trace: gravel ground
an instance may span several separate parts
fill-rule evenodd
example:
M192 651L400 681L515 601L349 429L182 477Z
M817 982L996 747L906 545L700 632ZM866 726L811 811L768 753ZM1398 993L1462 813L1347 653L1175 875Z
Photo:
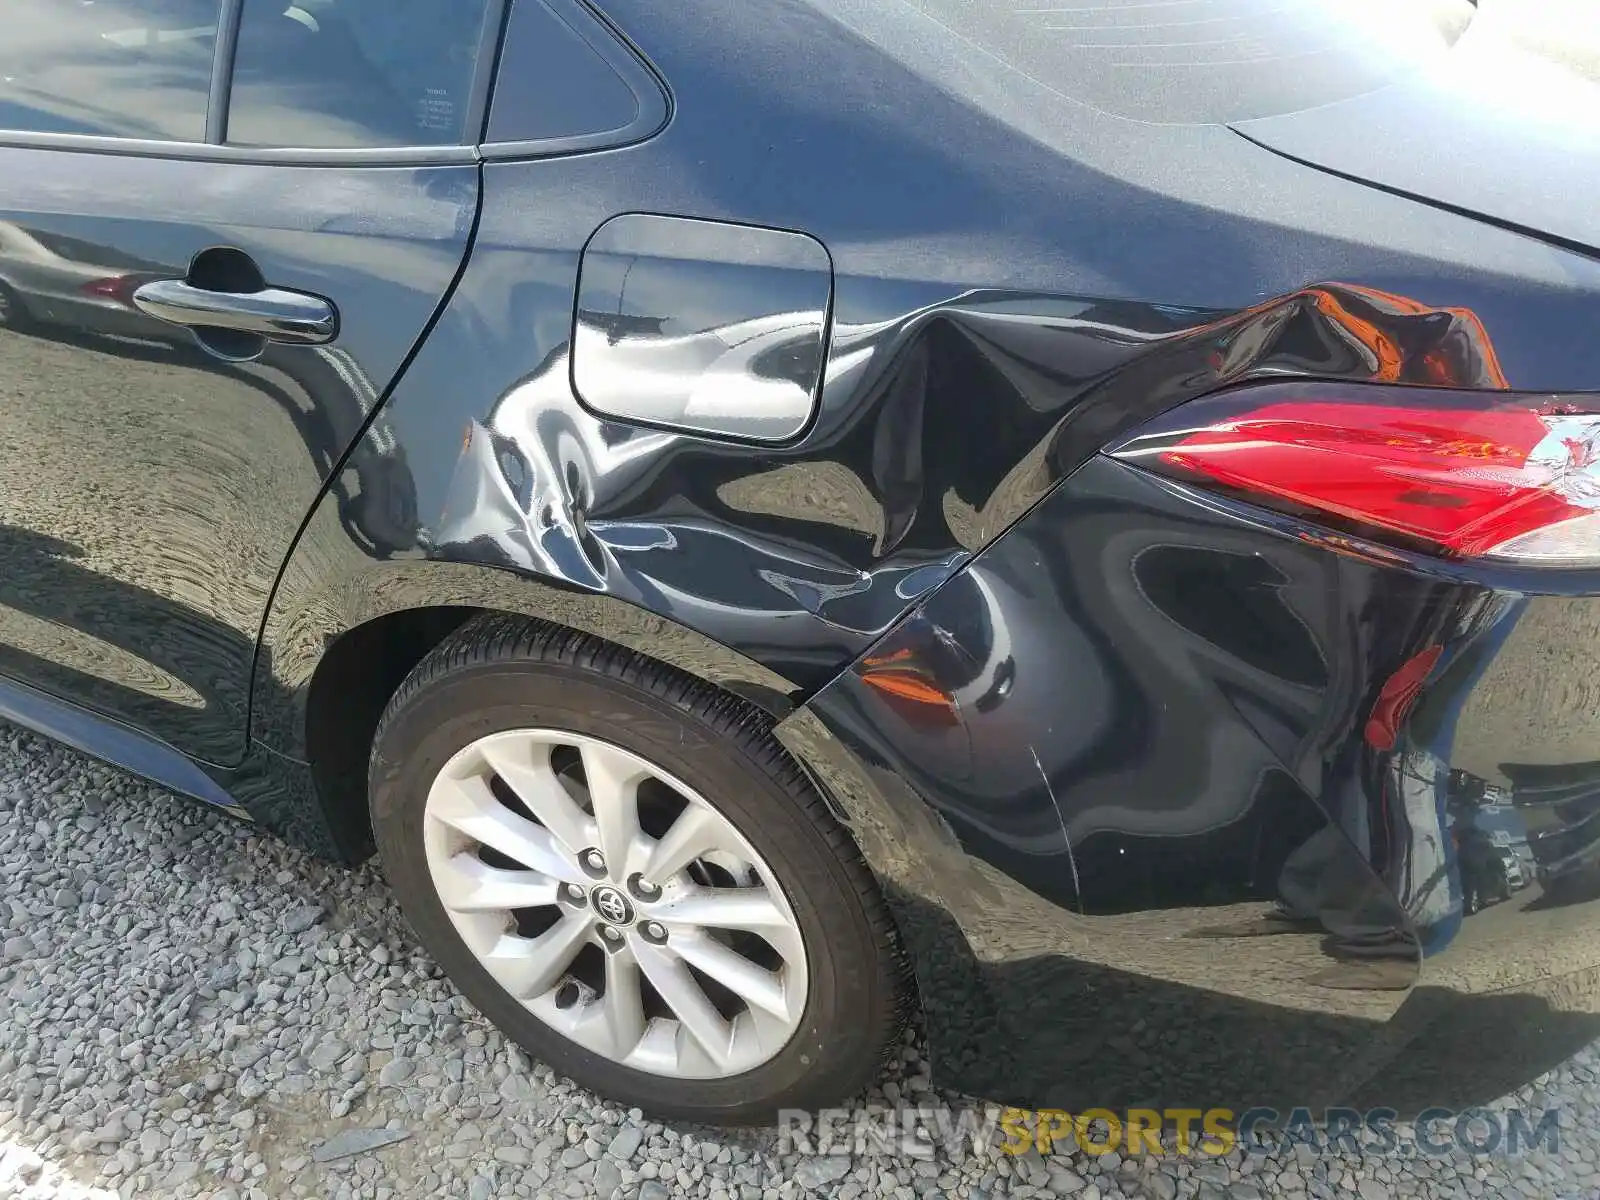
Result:
M0 724L0 1195L32 1197L211 1196L216 1198L490 1196L791 1198L799 1195L928 1197L1073 1196L1259 1200L1263 1197L1589 1197L1600 1195L1600 1137L1585 1126L1600 1107L1600 1057L1592 1049L1508 1102L1564 1106L1561 1153L1516 1159L1390 1160L1284 1155L1134 1160L1078 1154L1011 1160L993 1150L825 1157L782 1153L775 1135L667 1128L597 1099L528 1060L494 1031L411 946L401 918L374 868L349 872L313 860L218 814L25 733ZM869 1104L937 1103L914 1035Z

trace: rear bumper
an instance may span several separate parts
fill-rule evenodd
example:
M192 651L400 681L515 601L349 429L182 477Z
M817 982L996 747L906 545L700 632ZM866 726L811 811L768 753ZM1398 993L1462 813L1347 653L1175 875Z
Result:
M915 963L941 1081L962 1090L1036 1107L1382 1104L1403 1111L1484 1100L1511 1090L1600 1036L1600 598L1600 579L1490 575L1358 546L1095 459L919 608L780 731L835 795L886 887ZM1509 847L1540 878L1514 890L1499 852ZM1287 932L1251 937L1275 908L1296 917Z

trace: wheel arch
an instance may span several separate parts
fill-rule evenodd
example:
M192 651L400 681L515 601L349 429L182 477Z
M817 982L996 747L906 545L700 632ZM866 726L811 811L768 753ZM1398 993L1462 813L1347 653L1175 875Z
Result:
M909 814L922 815L922 806L898 803L806 706L799 685L705 635L615 597L567 590L484 564L414 561L386 563L308 588L295 588L292 605L281 590L264 627L256 668L251 736L273 756L299 760L310 768L289 776L310 784L279 788L274 802L253 812L263 824L310 850L357 863L372 855L374 842L366 795L368 757L381 715L407 676L433 649L468 621L490 613L522 616L596 637L701 679L758 707L772 720L772 734L813 781L830 809L863 853L882 887L904 887L904 871L884 871ZM920 986L909 968L903 981L902 1003L920 1008ZM890 907L904 953L914 948L895 906ZM924 877L929 864L919 861L910 874Z
M466 622L487 612L525 617L594 636L685 672L753 703L778 722L791 713L801 697L795 683L703 634L616 597L565 590L517 573L479 564L411 561L383 563L310 586L291 587L292 600L280 592L266 621L256 663L251 722L251 737L270 753L309 765L314 792L294 804L312 812L257 814L262 821L298 842L294 829L324 827L339 857L358 862L371 854L372 838L365 797L367 757L380 715L401 683L432 649Z

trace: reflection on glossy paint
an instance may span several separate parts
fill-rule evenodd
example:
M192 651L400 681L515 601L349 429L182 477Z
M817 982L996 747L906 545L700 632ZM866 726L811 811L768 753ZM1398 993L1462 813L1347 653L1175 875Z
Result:
M1480 754L1485 725L1503 740L1507 681L1538 674L1529 664L1571 635L1558 623L1518 640L1563 602L1495 592L1428 573L1426 559L1341 554L1223 510L1227 506L1097 460L921 607L810 708L831 734L787 723L844 804L914 943L940 965L920 971L935 1038L964 1086L1027 1103L1154 1103L1200 1085L1208 1096L1310 1095L1419 1106L1445 1094L1482 1100L1587 1042L1600 1026L1592 983L1600 974L1600 880L1579 866L1600 827L1600 771L1507 769L1521 785L1474 788L1460 769L1462 713L1472 713L1467 751ZM1216 1039L1231 1052L1215 1059L1186 1050L1155 1062L1138 1039L1108 1055L1094 1023L1118 1002L1139 1015L1150 1038ZM1470 1062L1431 1050L1425 1078L1408 1075L1412 1041L1522 1019L1529 1027ZM1559 876L1558 848L1574 853L1570 886L1546 891L1538 872ZM1014 1030L1017 1057L987 1061L995 1029ZM1287 661L1260 650L1293 643L1289 628L1309 645ZM926 720L940 696L952 697L950 720ZM1268 1062L1294 1061L1293 1081L1275 1075ZM1086 1040L1039 1036L1038 1021Z
M172 672L177 662L164 669L147 650L126 647L108 638L99 638L77 626L60 623L44 615L0 603L0 625L8 642L0 660L8 665L7 673L14 676L44 671L59 679L78 681L73 689L91 698L98 696L109 706L130 689L151 702L152 709L173 706L189 710L191 719L207 721L205 697ZM0 531L0 542L14 550L14 530ZM32 588L18 587L9 593L19 599ZM51 593L46 569L42 591ZM7 554L11 564L21 567L14 554Z
M821 242L797 233L739 225L638 214L612 218L588 241L581 264L572 348L574 389L585 404L607 416L691 431L763 441L783 441L800 433L813 417L820 383L832 286L831 264Z
M1265 355L1283 355L1306 371L1334 369L1341 376L1352 373L1340 360L1354 354L1359 373L1370 381L1499 390L1510 389L1485 325L1473 310L1460 307L1433 308L1396 293L1356 285L1329 283L1265 303L1228 318L1212 364L1222 378L1231 381Z
M1434 786L1377 791L1371 782L1419 748L1406 729L1432 708L1425 688L1387 759L1330 758L1372 716L1385 679L1441 634L1424 616L1451 609L1452 584L1395 571L1412 560L1321 530L1298 528L1153 480L1132 494L1096 452L1155 412L1235 381L1293 373L1505 384L1481 321L1340 285L1303 290L1235 314L1031 295L914 289L842 275L820 413L803 438L780 447L746 446L603 420L579 405L568 378L567 322L541 322L539 305L576 279L570 258L496 248L492 234L384 416L412 469L424 564L354 555L326 505L284 578L266 633L275 686L257 693L262 732L298 754L309 673L326 638L409 597L545 614L712 676L779 713L869 646L874 661L780 726L850 815L915 953L942 1077L956 1086L1029 1103L1141 1102L1157 1095L1348 1099L1443 1009L1450 1021L1480 1019L1485 951L1450 925L1452 887ZM460 363L504 383L442 437L434 397L460 394ZM1105 1054L1108 1005L1171 1036L1121 1041ZM1515 1085L1503 1061L1468 1079L1467 1092ZM482 563L505 568L495 586L440 570ZM1577 1018L1552 1024L1563 1052L1595 1027ZM543 332L513 350L482 332L502 327ZM1532 994L1495 1001L1519 1017L1545 1002ZM1034 513L972 565L972 558L1032 506ZM1344 611L1387 614L1349 629ZM1316 1064L1286 1080L1282 1063Z
M0 669L13 678L120 720L210 763L238 763L247 748L251 677L259 628L278 569L325 482L353 538L373 553L390 553L416 544L415 493L404 451L383 421L367 423L379 395L450 280L465 246L465 230L437 210L473 202L473 194L440 187L453 169L383 172L388 192L361 170L302 169L300 194L278 196L256 224L234 198L274 171L215 163L170 163L156 175L137 159L67 154L79 166L69 187L40 166L58 166L58 152L0 149L8 209L0 211L0 374L11 400L0 408L0 436L10 448L0 472ZM208 353L186 328L149 317L130 302L143 281L183 278L196 252L227 240L248 253L271 284L332 293L353 311L334 346L270 347L256 362L230 363ZM360 234L329 231L325 199L343 181L391 222ZM206 220L223 202L237 215L225 235ZM360 434L361 460L334 474L346 449Z
M564 256L498 249L491 229L447 313L384 419L406 443L433 427L421 396L456 392L458 363L477 362L485 374L519 379L474 417L488 441L471 440L466 458L414 471L421 548L436 557L471 561L481 544L489 561L668 614L806 687L817 686L1117 432L1171 404L1240 379L1303 370L1367 379L1379 368L1337 322L1359 308L1398 345L1429 351L1423 328L1446 331L1392 295L1385 307L1362 290L1327 284L1229 316L1173 308L963 289L956 293L841 277L819 416L801 440L778 448L747 447L607 421L578 404L568 379L569 325L545 321L542 306L574 284L575 264ZM541 331L524 347L483 339L482 330L506 327ZM673 262L693 280L693 260L679 248ZM1482 337L1463 337L1483 359ZM607 547L614 527L626 546Z

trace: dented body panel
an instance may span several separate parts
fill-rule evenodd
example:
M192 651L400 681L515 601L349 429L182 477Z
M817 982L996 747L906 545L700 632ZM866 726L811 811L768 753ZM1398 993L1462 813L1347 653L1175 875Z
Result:
M1595 1038L1600 952L1590 894L1569 885L1600 860L1600 736L1592 697L1528 688L1557 660L1584 671L1600 646L1593 574L1472 569L1373 546L1157 480L1102 453L1151 417L1223 388L1283 378L1522 393L1600 393L1599 264L1590 256L1295 163L1221 123L1282 114L1292 89L1155 112L1136 88L1065 94L1019 42L979 46L912 8L868 0L707 0L693 9L614 0L605 7L663 89L611 149L587 140L541 156L501 143L439 173L376 175L446 222L412 271L410 323L382 338L362 405L285 414L286 448L251 441L269 480L311 463L310 490L275 524L224 641L158 664L230 721L182 726L221 748L201 769L229 795L192 781L157 735L122 758L324 854L360 857L370 830L314 770L330 660L369 683L378 670L329 653L399 613L439 613L440 630L483 609L520 614L596 634L735 692L762 710L847 823L887 893L914 968L937 1068L948 1085L1028 1104L1457 1104L1496 1095ZM1541 882L1514 901L1470 912L1488 808ZM327 230L310 220L282 261L310 273ZM1238 932L1282 902L1299 924L1268 938ZM363 746L347 765L341 795L365 795ZM208 579L216 563L191 552L183 577ZM18 719L65 721L0 695ZM195 406L194 436L227 413Z

